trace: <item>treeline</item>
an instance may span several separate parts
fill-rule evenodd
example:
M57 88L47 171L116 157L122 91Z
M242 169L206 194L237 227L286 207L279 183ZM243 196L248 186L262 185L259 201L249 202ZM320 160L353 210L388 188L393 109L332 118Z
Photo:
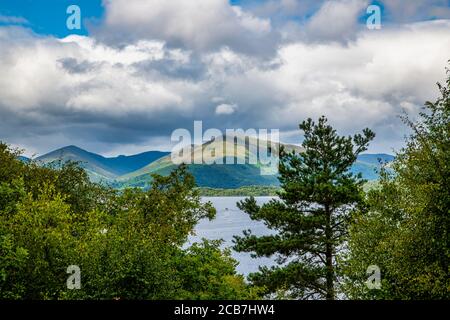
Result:
M272 196L273 197L278 196L278 192L280 192L282 188L275 186L244 186L239 188L229 189L219 188L199 187L198 189L200 196L209 197L247 197L251 196L256 197ZM365 182L362 189L366 192L379 186L379 181L375 180Z
M208 203L201 203L193 178L183 165L166 177L154 176L151 189L147 191L132 189L118 191L90 182L85 171L73 163L67 163L58 168L43 167L17 160L19 153L0 143L0 299L249 299L258 298L259 289L246 284L243 277L236 274L235 267L237 262L230 257L230 252L221 250L219 241L203 241L184 250L183 246L199 220L203 218L214 219L215 209ZM71 272L79 267L81 289L71 286Z
M198 188L199 192L201 196L211 196L209 197L218 196L226 196L224 197L233 196L276 196L278 191L280 191L280 188L275 186L245 186L233 189L213 188L204 187Z

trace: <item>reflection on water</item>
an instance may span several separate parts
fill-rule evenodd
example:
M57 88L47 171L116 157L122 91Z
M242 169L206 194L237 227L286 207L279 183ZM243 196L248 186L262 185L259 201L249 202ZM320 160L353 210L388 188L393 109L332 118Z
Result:
M216 239L224 239L223 247L233 247L233 235L242 235L242 230L251 229L253 234L258 235L267 235L273 233L261 222L252 221L247 214L237 208L236 203L246 198L244 197L204 197L203 201L210 201L217 210L216 218L212 221L204 220L200 221L196 228L196 235L189 238L189 243L198 242L203 238L211 240ZM232 250L232 255L239 263L237 270L240 273L247 275L252 272L258 271L258 265L270 266L275 264L273 258L252 258L249 253L239 253ZM274 197L256 197L257 203L261 205Z

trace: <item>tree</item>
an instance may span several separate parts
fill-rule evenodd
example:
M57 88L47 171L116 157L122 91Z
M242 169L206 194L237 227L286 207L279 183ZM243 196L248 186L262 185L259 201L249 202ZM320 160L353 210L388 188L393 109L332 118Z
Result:
M0 227L0 299L19 299L23 296L25 289L25 284L17 280L21 278L21 273L24 269L28 258L28 251L22 247L17 246L13 235L6 233L4 228Z
M11 149L8 145L0 141L0 182L11 182L15 179L21 176L23 170L24 164L17 159L20 154L20 150L15 149Z
M321 117L317 124L310 119L303 122L299 128L305 132L303 144L304 151L299 154L294 152L288 153L281 149L279 171L282 190L279 194L280 200L272 200L260 208L253 197L237 204L239 208L249 214L251 219L262 221L271 229L279 232L273 235L258 237L252 234L250 230L244 231L244 237L235 237L235 251L253 252L253 256L271 256L277 253L279 266L270 268L262 267L259 272L250 275L250 280L255 284L267 288L266 293L281 293L294 298L318 298L335 299L336 263L335 258L345 239L349 214L361 202L363 181L360 174L355 176L349 170L359 154L367 149L369 141L374 138L374 133L368 129L364 129L362 134L358 134L353 137L340 137L328 123L326 117Z
M180 299L189 299L198 300L205 299L209 300L248 299L259 299L260 288L250 287L245 283L243 276L236 273L236 267L238 262L232 258L230 249L221 250L219 246L223 243L220 240L210 241L205 240L201 243L195 243L190 247L184 250L179 251L173 262L175 267L180 275L181 283L181 287L173 298Z
M17 246L16 255L21 258L15 266L18 270L14 273L8 274L11 278L9 284L22 287L21 297L28 299L56 299L61 291L65 289L66 269L70 264L69 257L74 256L75 238L71 232L72 218L69 212L69 206L65 204L62 197L56 193L53 186L49 185L43 187L42 192L36 200L29 194L17 205L17 213L2 222Z
M24 169L24 164L17 160L17 158L21 153L17 150L10 149L6 144L0 142L0 215L9 215L15 212L17 203L25 194L24 185L22 177L22 173Z
M32 193L34 199L38 197L44 184L53 184L57 192L64 196L66 203L70 205L71 213L86 213L94 209L98 206L108 201L108 197L112 196L113 191L102 185L91 182L87 173L81 166L81 163L73 161L61 162L63 161L55 161L48 165L42 166L39 162L31 161L23 168L22 173L26 188L26 191Z
M391 167L392 173L384 171L379 187L369 193L364 208L355 215L355 219L350 228L349 254L346 259L344 271L346 295L356 299L446 299L450 298L450 156L450 75L445 86L438 84L441 96L434 102L427 102L418 120L414 122L405 117L402 119L409 125L413 132L407 140L406 147L400 151ZM377 265L381 271L381 289L371 290L364 285L366 278L366 268L370 265Z
M187 171L186 166L180 166L166 177L154 175L151 189L145 192L138 190L128 190L114 199L119 204L110 215L97 211L79 217L76 232L79 236L76 251L78 255L71 264L80 265L83 277L82 290L65 293L64 298L93 299L169 299L177 296L179 292L184 290L182 284L182 275L173 261L178 261L182 246L198 221L203 218L214 218L215 210L210 204L201 202L192 176ZM200 276L203 271L198 268L197 272Z

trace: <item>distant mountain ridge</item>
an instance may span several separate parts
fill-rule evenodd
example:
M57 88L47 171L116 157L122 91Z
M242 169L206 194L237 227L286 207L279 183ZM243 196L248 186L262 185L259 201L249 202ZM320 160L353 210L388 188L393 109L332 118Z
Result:
M172 156L170 152L158 151L150 151L128 156L106 157L93 153L72 145L55 150L34 159L37 163L44 165L53 165L70 161L78 162L86 171L92 181L106 183L118 188L129 187L138 187L145 188L149 186L151 179L151 174L168 175L176 166L172 161ZM260 175L261 164L246 164L227 165L223 164L189 164L188 169L194 176L198 186L203 187L228 189L249 186L277 186L279 183L276 175ZM379 177L377 171L380 167L380 161L389 164L395 157L387 154L361 154L351 170L354 174L360 172L366 180L375 180ZM224 150L233 150L234 159L248 159L254 149L260 142L257 138L247 139L247 149L234 145L228 141L223 141ZM197 156L196 150L206 159L212 160L217 158L212 150L219 146L216 141L210 141L202 145L194 146L184 156L191 160ZM282 145L288 150L302 151L301 147L293 145ZM30 159L22 157L21 161L30 161ZM225 152L225 158L231 156Z
M86 170L92 180L97 182L101 181L108 182L115 179L124 174L137 170L146 165L170 153L169 152L157 151L151 151L129 156L120 155L120 156L108 158L95 153L90 152L73 145L58 149L36 158L35 161L46 165L54 163L72 161L79 162L82 167Z

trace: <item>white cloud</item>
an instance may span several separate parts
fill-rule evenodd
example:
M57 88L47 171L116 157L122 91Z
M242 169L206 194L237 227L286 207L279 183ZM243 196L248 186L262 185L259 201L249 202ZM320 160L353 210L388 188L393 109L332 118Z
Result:
M306 32L309 39L328 40L347 40L352 38L358 28L358 17L363 14L368 5L369 1L363 0L335 0L333 1L326 1L316 13L309 20L306 26Z
M235 104L221 104L216 107L215 112L218 115L229 115L234 113L237 109L237 105Z
M44 107L53 106L61 111L106 112L110 115L120 116L124 113L137 112L149 113L169 108L176 109L189 108L188 100L189 92L197 91L195 83L189 83L176 79L169 80L156 77L142 77L134 64L144 61L156 61L165 59L185 62L186 57L177 50L166 50L163 43L158 42L140 41L133 45L126 46L122 49L117 49L100 44L89 38L80 36L71 36L60 41L52 38L42 39L30 36L19 40L9 39L9 46L0 48L0 69L3 75L0 79L0 94L4 107L28 110Z
M38 37L20 28L0 28L0 137L12 142L39 141L36 147L76 142L82 146L82 141L97 141L103 150L109 145L125 144L131 150L133 145L141 146L153 137L160 137L179 127L191 128L193 120L204 120L208 127L227 128L277 128L291 133L305 117L317 117L325 113L341 133L351 133L368 126L377 131L380 149L398 145L402 138L404 127L398 127L397 116L403 108L413 113L426 101L436 96L435 82L444 78L444 71L450 50L450 21L432 21L373 31L365 30L355 35L355 40L347 43L298 41L280 46L272 60L265 60L227 47L193 54L190 50L170 47L160 40L140 40L121 47L112 46L87 37L73 36L60 40L49 37ZM196 72L196 77L185 76L190 72Z
M146 60L158 60L163 58L167 53L164 47L165 46L164 42L158 41L150 41L144 40L138 41L134 44L128 45L119 50L117 48L113 48L98 42L95 39L84 36L72 35L60 40L63 44L73 44L74 50L83 52L91 62L106 62L112 64L122 64L127 65Z
M227 59L229 65L212 63L209 67L218 70L231 70L231 72L217 72L221 77L217 86L221 88L221 95L239 104L240 108L239 116L234 121L245 121L256 126L285 129L296 127L299 122L307 117L316 117L326 114L335 126L347 134L367 126L372 128L380 135L376 143L398 147L402 141L405 127L400 124L397 117L405 107L414 115L426 100L433 100L437 94L435 83L444 79L444 71L450 50L450 21L437 21L409 25L394 29L385 28L381 31L364 31L358 34L356 40L346 45L337 42L316 44L305 42L299 42L286 45L280 49L272 67L248 63L238 59Z
M262 19L255 16L247 12L243 11L241 7L236 6L232 7L232 8L240 21L241 25L245 28L253 32L258 33L263 33L261 34L267 33L271 31L271 23L269 19Z
M244 11L239 7L230 5L227 0L198 0L194 1L178 0L104 0L106 15L104 23L94 31L97 37L113 43L131 42L137 39L157 39L165 41L171 45L198 50L205 50L216 49L226 45L235 48L242 48L258 45L258 41L271 31L271 24L269 19L262 19Z

